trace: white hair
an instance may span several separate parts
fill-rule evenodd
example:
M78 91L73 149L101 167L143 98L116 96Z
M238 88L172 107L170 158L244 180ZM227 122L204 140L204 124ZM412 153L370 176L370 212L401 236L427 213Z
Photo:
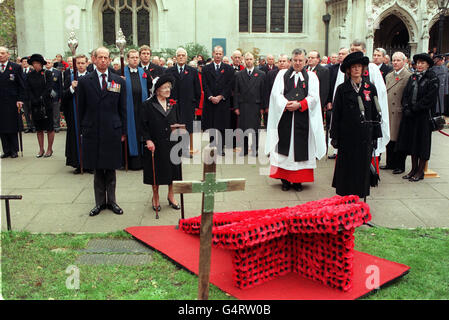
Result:
M181 52L186 54L187 57L187 52L184 48L180 47L176 50L176 56Z
M406 55L402 52L398 51L399 52L395 52L392 56L392 60L393 59L396 57L397 57L405 61L407 59Z
M381 53L383 57L387 54L386 50L382 48L377 48L373 51L377 52L376 51Z

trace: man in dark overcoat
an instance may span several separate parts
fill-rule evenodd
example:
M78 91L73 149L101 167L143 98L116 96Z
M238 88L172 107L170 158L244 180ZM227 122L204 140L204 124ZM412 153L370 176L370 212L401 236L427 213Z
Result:
M126 82L116 74L109 72L108 67L110 63L110 54L108 49L101 47L95 51L96 70L80 79L78 83L79 96L78 100L82 138L82 146L83 166L88 169L94 169L94 190L96 206L91 211L89 215L94 216L99 214L101 210L109 208L116 214L123 214L123 210L117 205L115 196L116 178L116 170L122 166L122 141L124 141L127 130L126 105Z
M5 47L0 47L0 136L3 150L2 159L7 157L16 158L19 150L18 133L22 128L21 119L19 112L22 107L25 100L25 84L21 67L17 64L9 61L9 50Z
M79 134L80 127L75 98L78 82L74 77L73 73L73 69L68 68L69 72L65 74L63 91L62 108L67 127L66 138L65 157L66 155L66 165L76 169L72 172L75 174L81 174L80 161L80 155L79 151L80 145L80 132ZM87 66L88 60L85 55L80 55L76 57L77 75L77 80L87 75ZM85 169L86 172L94 173L93 170Z
M235 77L234 97L233 100L235 113L240 117L239 122L239 129L242 129L244 133L243 137L243 148L241 154L244 156L248 154L248 134L244 132L249 129L254 130L253 139L252 152L254 156L257 156L258 150L258 131L260 127L261 117L265 107L264 98L265 73L254 66L254 56L249 52L244 55L246 67L244 70L238 72ZM238 141L239 145L241 146L242 141Z
M223 48L220 46L215 46L213 52L213 61L203 68L203 87L205 94L205 99L202 118L202 126L204 130L211 129L209 133L211 136L210 141L214 140L213 145L217 146L219 154L224 155L225 129L229 129L230 125L230 115L229 111L231 94L234 75L234 71L231 66L222 62L223 54Z
M175 66L168 68L165 72L173 77L175 81L173 88L171 91L171 98L175 100L176 99L179 123L186 125L186 129L190 135L190 154L193 154L193 124L195 113L195 108L198 108L201 96L201 88L199 80L198 71L194 68L186 64L187 60L187 51L183 48L178 48L176 54L177 62Z

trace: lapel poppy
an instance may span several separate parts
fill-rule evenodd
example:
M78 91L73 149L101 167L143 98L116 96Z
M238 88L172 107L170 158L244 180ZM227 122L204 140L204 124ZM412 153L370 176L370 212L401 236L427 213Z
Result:
M188 71L184 71L184 74L187 75L188 73Z
M399 81L399 77L396 77L395 80L398 81Z
M146 79L147 77L147 75L145 71L142 75L142 78Z
M225 70L223 69L222 69L221 72L223 75Z
M176 105L177 101L176 103L176 100L172 99L169 99L169 104L172 106Z
M371 92L372 91L366 90L363 91L363 92L365 96L365 100L367 101L371 101L371 100L369 96Z
M254 77L257 77L258 75L258 73L256 73L255 72Z
M9 70L12 71L12 67L10 66L9 65Z
M370 87L368 83L365 83L364 87L367 88L369 88Z
M151 72L155 69L151 68L153 69L149 69L150 73Z
M369 76L369 72L370 71L366 70L363 75L366 77Z

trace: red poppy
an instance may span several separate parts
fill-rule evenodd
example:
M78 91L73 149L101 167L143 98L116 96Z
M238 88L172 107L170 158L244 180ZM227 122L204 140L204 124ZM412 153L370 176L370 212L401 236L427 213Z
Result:
M169 99L169 104L173 106L176 105L177 101L176 103L176 100L172 99Z
M186 71L183 73L187 75L188 73L188 71Z
M151 68L153 69L149 69L150 73L151 72L155 69Z
M10 65L9 70L12 71L12 67Z
M413 80L416 80L416 77L413 77Z
M220 71L222 72L221 73L223 74L224 73L224 69Z
M364 76L369 76L369 72L367 69L364 73Z
M44 73L45 72L41 71L41 75L44 75Z
M303 83L303 87L305 90L306 86L305 83Z
M147 78L147 74L144 72L142 76L142 78L146 79Z
M395 80L398 81L399 81L399 77L396 77Z
M259 75L256 73L255 72L254 77L257 77Z

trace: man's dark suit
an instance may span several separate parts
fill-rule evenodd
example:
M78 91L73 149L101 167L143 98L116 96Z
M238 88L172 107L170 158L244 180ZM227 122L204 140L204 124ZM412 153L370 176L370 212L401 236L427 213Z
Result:
M312 72L315 72L319 80L321 106L323 110L327 100L328 99L330 83L330 74L329 69L318 64L313 70Z
M171 92L171 98L177 101L178 118L181 123L186 125L186 129L189 133L193 133L193 125L195 110L198 107L201 96L201 89L199 81L198 72L195 68L185 65L184 64L182 73L179 73L178 66L169 67L165 72L171 75L175 80L174 86Z
M140 62L138 66L144 69L144 70L147 74L147 76L149 76L148 90L151 90L152 84L152 80L157 77L161 76L165 71L165 68L159 66L151 62L150 62L148 66L144 67L141 62Z
M219 69L217 71L214 62L213 62L204 67L202 72L203 78L203 87L205 94L205 98L202 119L202 126L204 130L211 129L217 129L221 134L222 141L218 146L220 150L224 145L225 133L225 129L228 129L230 125L230 115L229 111L230 105L230 100L234 75L234 69L229 65L222 62ZM223 99L217 104L212 103L210 99L212 97L218 96L223 95ZM209 134L216 135L215 130ZM219 152L224 152L222 148Z
M335 64L328 67L330 75L329 78L329 89L328 96L326 100L326 105L333 102L333 95L337 78L340 67L340 64ZM326 110L325 119L326 117L326 128L329 129L330 124L331 120L332 110Z
M264 102L265 73L256 68L254 68L250 76L248 73L248 68L238 72L235 77L234 98L233 96L234 109L240 111L239 120L239 128L245 132L248 129L252 129L256 132L253 141L253 152L257 154L258 148L258 130L260 127L261 116L260 111L265 109ZM243 154L246 155L248 152L248 135L244 136Z
M99 79L98 72L95 71L79 79L78 85L78 105L79 109L82 138L82 147L83 165L85 169L95 169L94 185L95 199L97 206L116 204L115 195L116 175L114 171L122 166L122 148L121 137L126 134L127 130L126 111L126 86L125 81L114 73L108 72L107 81L107 88L102 90Z
M393 67L385 64L382 64L380 68L379 68L383 78L383 79L386 84L386 75L392 71L393 69Z
M266 74L268 74L268 72L274 70L278 70L278 67L274 66L276 65L271 66L271 68L267 65L269 64L265 64L265 65L259 67L259 70L263 71Z
M20 119L16 103L18 101L25 102L25 83L21 67L17 64L11 62L7 62L4 72L0 72L0 134L3 150L5 156L10 155L16 156L19 148L17 131L22 130L21 118Z

